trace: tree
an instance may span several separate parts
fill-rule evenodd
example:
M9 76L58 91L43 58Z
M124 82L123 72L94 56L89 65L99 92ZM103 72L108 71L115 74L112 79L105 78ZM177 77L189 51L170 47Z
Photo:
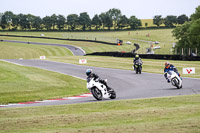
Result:
M70 27L71 31L72 30L76 29L76 27L78 23L79 18L77 14L71 14L67 16L67 23Z
M88 14L86 13L88 12L82 12L84 13L80 13L79 19L79 23L82 27L82 28L85 32L85 29L89 27L90 25L91 27L91 20Z
M153 24L157 25L158 28L163 22L163 19L161 15L157 15L155 16L154 16L153 20Z
M106 13L102 13L99 15L102 26L103 26L103 31L106 24Z
M165 27L170 27L170 28L174 27L175 24L177 24L177 17L172 15L169 16L168 15L165 19L164 17L164 24L167 26Z
M22 30L25 29L26 30L27 29L31 29L31 27L30 22L31 24L30 20L31 21L29 17L31 17L29 15L19 14L18 16L19 20L19 24Z
M32 26L34 27L32 28L36 28L36 30L38 30L42 29L43 20L38 16L39 17L35 17L35 21L34 21Z
M113 25L113 23L112 19L109 15L108 13L101 13L99 16L102 23L103 29L106 27L108 27L109 31L110 29Z
M96 14L92 19L92 23L91 21L92 25L95 25L96 31L101 25L101 21L98 15Z
M5 29L7 26L6 16L4 14L1 19L1 25L2 29Z
M124 15L122 16L121 16L117 24L117 26L121 29L125 27L128 27L129 26L129 22L128 18Z
M179 16L178 16L177 20L178 24L183 24L187 21L189 21L189 18L184 14Z
M195 13L191 15L191 20L198 20L200 17L200 6L198 6L195 11Z
M142 21L138 19L134 16L131 16L129 20L129 24L131 27L131 29L133 29L137 28L142 25L141 22Z
M0 13L0 26L3 26L1 24L3 13Z
M118 20L119 22L121 15L122 17L121 11L119 9L113 8L114 9L110 9L106 14L112 19L113 24L112 24L114 27L115 30L117 28Z
M29 25L28 29L31 29L33 26L33 24L36 18L37 17L31 14L27 14L29 15L26 15L28 23L29 23Z
M176 27L172 32L174 37L178 40L176 44L176 49L179 49L179 50L176 52L181 53L180 49L182 49L182 48L187 49L197 48L198 50L198 54L200 54L200 23L200 6L198 6L195 13L191 15L191 20L190 22L186 22L181 26ZM188 55L189 50L185 51L183 52L186 52Z
M104 17L106 18L104 18L105 20L105 26L108 27L109 31L110 29L113 25L113 21L111 17L110 18L109 13L106 13Z
M53 28L54 31L55 29L56 24L57 26L57 18L56 14L53 14L50 18L50 22Z
M12 23L12 19L14 14L10 11L6 11L2 17L2 19L1 23L3 27L8 27L10 30Z
M12 26L13 26L16 31L19 25L20 20L18 15L13 15L12 20Z
M57 25L59 29L59 30L64 29L64 26L66 22L66 18L62 15L58 15L57 18Z
M43 22L44 24L46 29L49 30L51 29L52 25L51 17L49 16L47 16L43 18Z

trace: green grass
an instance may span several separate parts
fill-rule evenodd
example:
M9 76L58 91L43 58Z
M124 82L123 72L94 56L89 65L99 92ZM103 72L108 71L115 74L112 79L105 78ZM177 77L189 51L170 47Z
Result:
M158 41L160 42L159 46L161 46L161 49L154 50L156 54L172 54L171 47L172 49L172 43L176 41L174 37L172 37L172 33L171 33L173 29L158 29L154 30L138 30L122 31L102 32L8 32L9 35L17 35L36 36L40 36L40 34L44 34L47 37L69 38L76 39L84 39L95 40L95 37L97 40L116 43L116 39L118 38L124 41L124 45L119 47L115 46L109 46L100 44L83 42L61 41L50 40L51 43L52 42L54 42L63 44L67 43L69 44L78 46L83 48L88 53L94 52L111 51L124 51L129 52L136 48L132 45L126 45L125 42L129 41L133 43L139 43L141 48L139 49L138 53L143 54L141 53L146 53L146 48L150 48L150 43L146 42L149 41ZM33 39L25 38L22 40L41 42L41 39ZM14 38L0 37L0 39L8 39L15 40L18 38ZM1 32L1 34L7 34L7 32ZM146 37L147 34L150 34L150 37ZM46 39L45 42L49 42ZM90 48L87 47L89 46Z
M50 60L68 63L77 64L79 63L79 59L87 59L87 64L83 64L83 65L100 67L111 68L122 69L129 70L133 70L132 68L133 62L133 58L122 58L116 57L98 56L82 56L84 57L78 56L75 56L71 57L49 57L48 60ZM181 76L185 77L200 78L200 61L181 61L163 60L144 59L142 59L143 63L143 72L156 73L163 74L164 72L164 64L166 61L170 61L170 63L176 66L176 67L179 71L181 75ZM195 67L195 74L189 74L191 75L185 74L183 76L182 72L182 69L189 67Z
M12 133L10 132L21 133L31 132L53 133L57 132L62 133L66 132L69 133L81 132L85 133L92 132L98 133L103 132L109 133L112 132L119 133L123 132L130 133L134 132L149 133L161 133L159 132L168 133L196 133L200 132L200 95L192 95L190 96L181 96L175 97L157 98L149 99L131 100L109 101L89 103L68 105L56 106L31 107L21 108L2 108L0 111L0 132L3 133Z
M0 59L15 59L22 58L26 59L39 58L41 56L68 56L72 55L71 51L70 51L67 49L62 47L50 46L39 45L25 44L16 43L4 42L0 42Z
M7 63L0 61L0 104L15 103L20 102L31 101L49 99L55 98L59 98L76 95L81 94L88 92L87 88L85 88L85 84L86 84L84 80L79 79L69 76L62 74L57 73L35 68L29 67L19 66L8 63Z

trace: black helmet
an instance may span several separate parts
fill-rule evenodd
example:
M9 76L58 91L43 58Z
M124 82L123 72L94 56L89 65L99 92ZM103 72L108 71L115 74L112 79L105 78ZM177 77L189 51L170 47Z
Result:
M86 72L87 77L88 76L92 73L92 69L87 69Z

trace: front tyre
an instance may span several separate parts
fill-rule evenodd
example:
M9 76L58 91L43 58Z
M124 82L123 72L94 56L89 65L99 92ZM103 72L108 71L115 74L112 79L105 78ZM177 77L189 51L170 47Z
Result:
M178 89L182 88L182 85L179 87L180 82L179 81L177 78L174 78L173 81L175 85L177 88Z
M97 87L93 88L92 87L91 92L93 96L96 100L102 100L103 98L102 92L97 88L95 88Z
M140 75L142 70L141 66L137 69L139 69L139 73Z

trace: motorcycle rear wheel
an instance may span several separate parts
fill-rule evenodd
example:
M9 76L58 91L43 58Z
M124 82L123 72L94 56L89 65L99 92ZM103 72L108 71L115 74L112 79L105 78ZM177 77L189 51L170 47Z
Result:
M110 99L115 99L116 97L116 93L112 88L112 92L109 94L111 94Z

